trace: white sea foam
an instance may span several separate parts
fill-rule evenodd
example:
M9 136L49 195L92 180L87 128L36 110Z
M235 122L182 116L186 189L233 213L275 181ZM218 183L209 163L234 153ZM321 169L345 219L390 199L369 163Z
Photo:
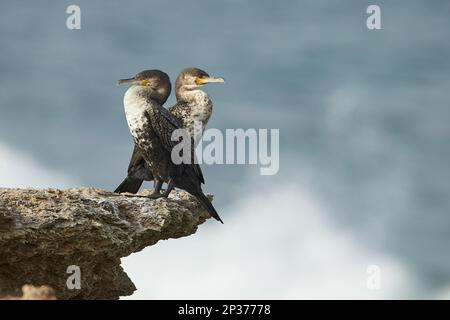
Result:
M28 187L45 188L52 187L63 188L72 187L76 185L75 179L71 178L64 174L47 168L34 159L28 154L17 151L0 141L0 187Z
M220 212L226 224L220 225L211 220L205 226L201 226L195 235L174 241L164 241L139 253L123 259L124 268L135 283L138 289L132 298L161 299L239 298L250 299L352 298L364 299L391 298L410 298L416 284L410 271L400 260L366 248L348 230L337 227L330 217L334 212L321 207L307 189L292 185L264 190L259 189L257 193L246 195L225 211ZM367 289L367 267L371 265L378 265L381 271L381 288L377 290Z

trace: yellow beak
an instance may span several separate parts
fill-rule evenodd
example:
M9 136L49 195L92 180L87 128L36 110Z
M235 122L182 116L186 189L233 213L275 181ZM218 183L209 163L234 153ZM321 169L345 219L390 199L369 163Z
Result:
M223 83L225 82L224 78L218 77L198 77L195 81L197 85L203 85L209 83Z

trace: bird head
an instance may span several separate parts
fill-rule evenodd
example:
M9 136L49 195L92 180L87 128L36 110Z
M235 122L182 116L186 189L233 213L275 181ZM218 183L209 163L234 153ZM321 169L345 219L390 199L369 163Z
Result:
M178 76L176 80L176 87L177 91L181 90L194 90L208 83L225 83L224 79L220 77L213 77L204 71L200 69L196 68L187 68L182 70Z
M142 87L145 91L149 91L152 98L158 100L162 105L167 100L170 94L171 90L171 86L170 79L168 75L162 71L158 70L146 70L141 72L140 72L131 78L121 79L117 81L117 85L121 85L126 84L132 86Z

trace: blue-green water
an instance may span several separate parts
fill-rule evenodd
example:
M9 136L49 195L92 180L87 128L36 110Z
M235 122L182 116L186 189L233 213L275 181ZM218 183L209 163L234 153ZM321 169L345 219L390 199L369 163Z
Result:
M393 258L408 269L417 286L413 291L394 293L394 297L433 297L450 283L450 172L449 168L450 108L450 1L377 1L382 11L382 30L369 31L365 24L368 1L162 1L77 1L82 13L82 30L67 30L65 26L67 1L12 2L0 4L0 142L26 157L78 184L113 189L124 176L132 147L123 113L122 100L124 89L115 86L115 81L147 68L159 68L169 73L173 80L183 67L197 66L227 80L226 84L206 87L215 102L215 110L209 126L216 128L280 128L280 173L276 176L260 176L257 166L204 166L207 191L214 193L216 207L238 226L241 212L230 209L250 196L261 206L271 199L267 194L288 193L290 198L301 198L303 189L323 208L325 218L342 234L351 234L353 241L363 246L362 252L376 252ZM303 254L288 244L305 241L300 234L308 215L292 204L270 205L274 212L258 220L258 226L270 228L272 220L285 219L302 228L289 230L293 236L276 248L261 248L269 256L275 252L286 252L278 261L292 264L288 257ZM8 178L0 176L3 186L14 184L27 185L27 177L5 156L1 173L8 171ZM286 232L280 229L278 233L269 233L275 238ZM56 178L49 183L58 186L62 181ZM267 276L274 277L282 268ZM278 292L288 292L282 285ZM229 253L228 260L233 261L233 254Z

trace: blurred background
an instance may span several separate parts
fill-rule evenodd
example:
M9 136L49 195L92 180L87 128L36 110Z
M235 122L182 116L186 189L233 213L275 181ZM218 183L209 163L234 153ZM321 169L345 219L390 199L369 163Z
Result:
M202 166L207 182L204 190L214 194L214 204L225 222L224 226L208 220L193 237L164 241L122 260L125 269L138 288L132 299L195 298L362 298L450 298L450 147L450 60L450 1L328 1L204 0L182 1L14 1L0 3L0 187L67 187L90 186L112 190L123 180L133 145L123 113L122 99L125 89L114 85L116 80L150 68L164 69L174 80L181 69L193 65L226 79L226 84L206 87L215 105L209 128L280 128L280 172L274 176L261 176L256 165L226 165ZM81 7L81 30L66 29L66 8L73 3ZM380 5L382 30L368 31L366 10L369 4ZM369 265L379 268L382 286L376 291L367 287ZM172 96L167 105L175 103Z

